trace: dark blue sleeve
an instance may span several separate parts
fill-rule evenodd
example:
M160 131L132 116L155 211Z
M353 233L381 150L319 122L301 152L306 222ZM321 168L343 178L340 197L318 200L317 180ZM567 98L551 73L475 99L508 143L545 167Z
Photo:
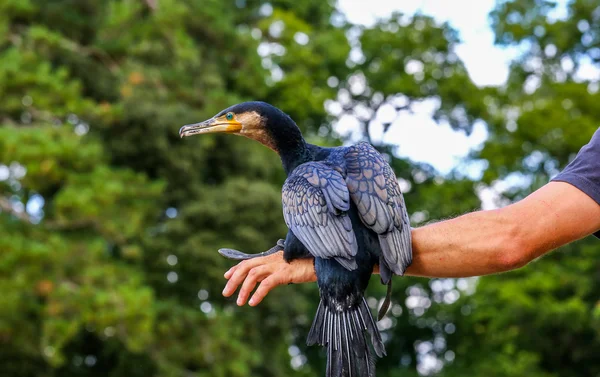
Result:
M551 180L566 182L576 187L596 201L600 206L600 127L594 135L589 143L581 149L574 160L566 166L564 170ZM600 239L600 231L594 234Z

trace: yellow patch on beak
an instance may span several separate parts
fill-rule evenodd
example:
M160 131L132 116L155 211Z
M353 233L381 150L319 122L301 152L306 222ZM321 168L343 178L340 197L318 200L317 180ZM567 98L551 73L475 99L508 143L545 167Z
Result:
M179 132L181 138L198 134L219 133L239 133L242 129L242 123L238 121L234 115L231 119L227 119L226 115L223 116L212 118L203 122L183 126Z

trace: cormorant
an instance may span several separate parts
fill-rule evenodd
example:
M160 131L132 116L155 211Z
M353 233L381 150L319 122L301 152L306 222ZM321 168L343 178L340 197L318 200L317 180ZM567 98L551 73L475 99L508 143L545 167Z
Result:
M369 334L371 343L376 355L381 358L385 353L385 348L364 296L374 265L379 264L382 284L388 284L388 294L380 313L380 318L388 309L392 274L402 275L412 261L411 231L403 197L395 175L383 156L372 146L365 142L346 147L324 148L306 142L295 122L284 112L264 102L246 102L227 108L204 122L184 126L180 130L180 137L211 133L227 133L244 136L256 140L278 153L287 177L282 189L283 215L289 230L284 242L280 241L270 250L257 256L284 250L283 256L287 262L297 258L314 257L318 284L321 298L307 341L308 345L318 344L327 347L327 377L371 377L375 375L374 360L371 348L366 341L365 332ZM228 249L221 249L221 254L237 259L247 259L255 256Z

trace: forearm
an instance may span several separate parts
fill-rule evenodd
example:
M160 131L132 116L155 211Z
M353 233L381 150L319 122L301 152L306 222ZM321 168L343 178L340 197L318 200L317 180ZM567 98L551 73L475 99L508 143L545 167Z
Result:
M501 272L521 267L536 258L561 246L589 235L600 228L600 206L589 197L571 185L560 182L552 182L541 188L522 200L501 209L471 213L457 218L429 225L413 230L413 263L406 272L410 275L433 277L459 277L483 275Z
M498 210L474 212L449 220L443 221L418 228L412 230L413 244L413 262L407 271L407 275L433 277L462 277L483 275L500 272L519 267L527 262L519 251L521 237L518 226L510 215L511 210L507 208Z

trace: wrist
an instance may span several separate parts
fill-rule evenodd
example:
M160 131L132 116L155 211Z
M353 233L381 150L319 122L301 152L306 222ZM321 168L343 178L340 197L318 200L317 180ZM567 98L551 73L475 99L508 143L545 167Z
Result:
M306 259L300 259L303 263L304 268L303 279L304 282L316 282L317 278L315 266L315 258L310 258Z

